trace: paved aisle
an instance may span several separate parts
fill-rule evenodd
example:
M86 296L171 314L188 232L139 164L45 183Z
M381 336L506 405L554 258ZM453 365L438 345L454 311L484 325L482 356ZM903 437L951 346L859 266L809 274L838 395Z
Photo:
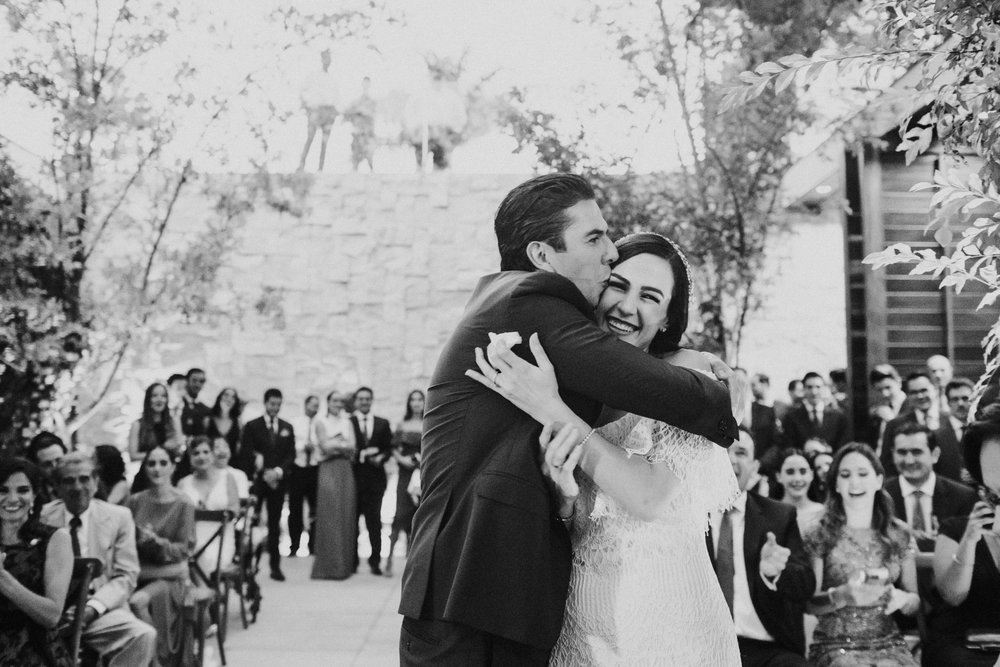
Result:
M399 573L390 578L371 575L363 561L358 573L344 581L313 581L309 579L312 557L282 558L282 567L288 580L280 584L267 578L266 555L260 571L264 597L257 623L243 631L233 597L230 602L231 615L226 646L228 666L233 667L388 667L398 664L398 635L401 617L397 614L400 586ZM395 565L401 572L404 559L396 558Z

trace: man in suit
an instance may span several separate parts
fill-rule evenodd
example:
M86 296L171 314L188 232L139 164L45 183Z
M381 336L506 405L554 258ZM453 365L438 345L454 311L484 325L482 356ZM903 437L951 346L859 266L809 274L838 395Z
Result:
M846 415L829 401L827 387L821 375L810 371L803 378L805 397L801 406L790 411L782 421L787 446L801 448L808 439L815 437L821 438L835 450L848 441L850 434L849 425Z
M907 376L904 385L909 408L886 424L879 451L880 460L885 470L886 478L898 475L893 458L893 443L896 432L905 424L913 422L927 426L933 432L941 427L941 416L939 408L937 390L931 378L926 372L918 371Z
M289 557L297 555L304 526L303 512L307 504L309 516L307 531L308 550L311 555L314 549L314 525L316 514L318 475L318 466L320 458L315 428L315 422L319 408L319 396L309 394L304 401L304 413L292 422L295 436L295 457L290 476L288 493L289 511L288 527L290 540Z
M372 574L382 575L380 565L382 528L381 521L381 505L387 482L384 464L391 457L392 431L388 420L371 414L373 391L367 387L361 387L354 393L353 402L355 410L350 419L354 429L357 454L354 466L354 473L357 496L357 515L364 518L372 553L368 561Z
M128 601L136 585L139 567L135 538L135 527L130 511L93 498L98 486L92 459L81 452L72 452L61 458L56 473L61 493L61 500L52 501L43 508L40 519L44 524L70 530L74 556L95 558L102 562L102 572L91 584L91 593L84 611L82 642L100 655L103 663L111 667L143 667L153 664L156 658L156 632L154 628L136 618L129 607Z
M967 473L965 467L963 450L960 445L968 420L975 383L966 378L955 378L946 384L945 392L949 413L941 418L941 423L935 434L941 452L935 470L940 475L961 482L965 481Z
M247 423L243 432L243 445L253 451L257 465L257 475L254 485L256 495L266 504L268 520L267 544L271 578L277 581L284 581L285 577L280 568L279 538L280 534L280 520L295 453L295 439L293 426L278 417L283 398L279 389L271 388L264 393L265 414Z
M899 476L888 479L884 487L893 500L896 516L910 526L917 538L918 548L922 551L933 551L938 524L948 518L968 515L977 499L976 493L969 487L936 474L933 467L938 460L940 452L934 433L924 425L911 421L903 424L894 432L893 455L895 466L900 472Z
M878 451L887 424L898 415L906 397L902 390L902 384L899 374L891 364L877 364L869 373L869 380L871 403L869 408L866 441L874 450Z
M806 666L803 616L805 603L816 591L815 575L805 552L797 524L794 507L746 491L755 479L759 463L755 458L754 442L749 432L741 429L739 440L729 447L729 455L742 492L731 509L712 516L708 548L725 597L733 614L743 665L749 667Z
M761 461L761 474L769 476L773 475L777 470L781 447L781 425L777 417L773 401L769 400L770 377L762 373L756 373L752 378L750 383L753 399L750 408L750 418L748 427L754 440L757 445L758 457Z
M948 412L949 408L945 399L945 390L948 384L952 381L954 372L953 365L950 359L944 355L936 354L928 358L926 362L926 370L937 390L938 396L938 403L940 411L944 414Z
M60 437L50 432L42 431L35 435L30 442L26 454L28 459L38 467L42 474L42 481L36 500L36 510L40 508L45 504L58 498L58 482L56 478L56 472L60 461L67 452L67 448Z
M191 368L188 372L186 378L186 390L183 396L183 405L180 418L183 435L189 437L206 434L211 413L211 409L197 399L206 381L206 374L201 368Z
M650 361L650 356L596 327L593 312L617 256L590 184L581 176L550 174L531 179L511 190L498 209L495 226L501 258L501 272L481 279L439 360L428 391L422 446L422 497L414 518L412 540L402 581L400 658L402 665L545 665L561 628L571 566L569 536L537 462L539 425L501 396L464 375L475 363L474 348L489 344L488 332L519 332L525 341L536 332L556 370L563 400L586 421L595 424L603 404L657 419L727 445L735 437L736 425L726 385L696 372ZM582 470L590 475L610 454L594 443L584 447ZM740 387L729 369L715 362L715 371ZM518 345L514 352L526 356L526 345Z

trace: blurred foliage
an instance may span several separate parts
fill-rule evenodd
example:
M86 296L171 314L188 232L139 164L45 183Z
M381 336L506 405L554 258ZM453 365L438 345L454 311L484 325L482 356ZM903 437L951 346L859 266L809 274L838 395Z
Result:
M722 85L752 63L794 50L806 52L856 38L847 22L861 18L857 3L844 0L703 0L683 3L680 9L663 1L620 0L593 4L589 20L603 29L631 76L632 97L617 104L639 118L643 108L680 119L678 152L675 168L666 173L642 175L632 172L630 156L596 154L584 126L569 132L550 114L531 105L524 91L514 91L505 122L521 148L534 148L542 165L552 170L583 172L597 187L605 216L618 234L644 229L659 232L676 241L686 252L693 266L697 308L703 323L692 344L721 354L738 363L742 332L748 315L759 307L766 245L785 226L777 195L783 174L792 164L787 137L804 129L810 120L793 91L767 92L736 110L724 110Z

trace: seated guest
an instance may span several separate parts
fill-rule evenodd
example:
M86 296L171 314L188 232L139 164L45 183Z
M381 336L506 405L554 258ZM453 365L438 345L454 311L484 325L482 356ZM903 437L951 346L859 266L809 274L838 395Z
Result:
M891 615L896 610L912 616L919 607L913 545L908 529L893 517L890 498L882 489L883 472L875 453L865 443L848 443L835 454L828 478L830 493L825 513L819 524L805 535L805 544L813 562L817 585L807 610L819 617L809 654L810 664L820 667L855 665L896 665L917 667L915 662ZM894 586L898 580L903 588Z
M233 479L236 485L238 497L242 500L249 497L250 493L250 485L249 480L245 472L239 468L230 466L231 450L228 441L223 438L215 438L213 445L214 463L215 467L224 472Z
M941 452L934 470L940 475L961 482L967 481L963 474L965 467L964 461L959 444L962 439L968 421L974 389L974 382L965 378L956 378L946 384L944 392L949 409L949 413L946 418L942 417L940 427L934 432Z
M906 396L901 387L901 379L896 369L891 364L878 364L869 372L869 381L871 401L867 428L866 441L877 452L882 439L884 430L889 421L897 417L905 401Z
M997 556L1000 552L1000 521L995 521L1000 489L1000 413L995 406L990 406L985 413L987 420L969 425L963 440L964 458L971 476L980 487L980 498L968 515L942 521L934 552L934 572L937 591L944 603L935 605L928 622L928 634L923 651L923 665L993 666L997 661L1000 651L967 648L969 632L979 629L1000 632L1000 571L997 564Z
M69 529L74 555L99 559L103 571L92 583L92 591L84 613L82 642L100 655L106 667L146 667L156 661L156 631L149 625L137 619L128 607L128 600L134 589L139 571L135 529L131 513L125 508L109 504L94 498L97 488L93 459L81 452L72 452L63 457L56 472L61 498L46 505L42 510L41 519L46 525Z
M98 487L97 498L116 505L124 505L129 497L129 484L125 477L126 467L121 452L114 445L100 445L94 448L94 456L97 464L98 478Z
M132 512L136 527L136 541L141 569L138 578L138 589L130 596L130 606L137 617L153 626L157 633L157 657L161 667L188 664L190 656L185 656L183 609L185 592L189 581L187 560L194 546L194 506L186 496L171 485L171 478L175 465L169 452L161 446L156 446L146 453L139 473L148 477L149 488L130 497L126 505Z
M832 449L820 438L809 438L803 446L803 451L813 470L814 476L813 483L809 493L809 498L816 502L825 503L828 493L826 482L829 469L833 459Z
M224 438L229 445L230 455L238 461L237 466L242 468L253 465L253 457L252 452L243 451L241 444L242 423L241 419L243 404L235 388L226 386L218 395L211 411L205 435L214 443L217 438Z
M893 462L892 447L895 432L905 423L915 422L926 426L933 432L941 426L941 419L937 389L926 372L915 372L907 376L904 386L907 397L907 408L886 425L878 451L881 463L889 477L899 474Z
M25 459L0 459L0 550L4 555L0 567L0 665L15 667L32 667L69 666L74 664L65 646L56 635L55 630L62 614L72 571L73 555L68 531L38 523L34 512L35 494L41 483L39 471Z
M39 510L42 506L58 497L58 485L54 479L54 474L60 460L68 451L61 438L49 432L42 431L32 438L27 451L28 460L37 466L41 475L39 488L36 497L36 505Z
M206 436L194 436L188 449L188 455L192 473L178 481L177 489L185 494L198 509L213 510L229 510L235 514L239 509L240 501L239 491L235 478L215 466L215 459L212 445ZM214 571L219 554L217 542L210 547L204 550L197 561L207 575ZM202 546L210 539L218 527L218 522L197 521L196 526L197 543ZM227 542L223 544L222 563L226 564L232 561L234 553L233 544Z
M806 394L802 405L790 411L782 421L785 435L785 444L792 447L802 448L808 438L819 437L825 440L835 451L849 439L849 424L845 413L834 405L829 397L826 383L818 373L811 372L802 377Z
M800 450L794 449L785 449L778 461L778 471L776 477L778 484L783 491L780 499L796 508L796 518L801 535L819 520L825 509L823 504L810 499L808 495L812 487L815 476L814 472L804 453Z
M181 452L183 443L182 435L174 430L174 423L167 408L168 394L166 386L160 383L153 383L146 389L141 417L133 423L128 436L128 451L131 461L141 460L144 454L156 446L165 447L174 458ZM136 473L132 487L133 492L144 490L148 482L147 476Z
M889 479L884 486L893 501L895 515L909 526L916 539L920 551L933 551L939 523L954 516L967 516L976 500L975 492L969 487L936 474L933 468L938 459L940 452L935 435L927 427L914 422L907 422L894 430L893 449L894 467L900 471L900 475Z

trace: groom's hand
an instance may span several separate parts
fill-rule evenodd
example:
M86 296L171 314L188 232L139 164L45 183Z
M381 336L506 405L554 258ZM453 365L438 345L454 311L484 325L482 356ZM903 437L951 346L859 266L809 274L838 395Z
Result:
M726 384L730 392L732 412L738 423L742 422L747 415L745 414L750 403L751 390L749 380L743 375L738 374L716 355L706 352L702 352L710 364L712 371L719 380Z

